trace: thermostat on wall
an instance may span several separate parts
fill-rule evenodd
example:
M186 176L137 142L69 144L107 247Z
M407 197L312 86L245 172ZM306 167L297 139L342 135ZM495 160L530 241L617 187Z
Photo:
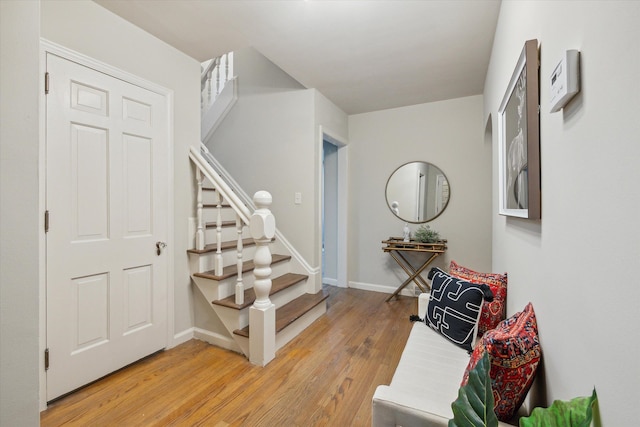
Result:
M551 108L549 112L556 112L563 108L573 96L578 93L580 89L579 72L579 50L567 50L561 60L555 68L550 79L551 86L550 103Z

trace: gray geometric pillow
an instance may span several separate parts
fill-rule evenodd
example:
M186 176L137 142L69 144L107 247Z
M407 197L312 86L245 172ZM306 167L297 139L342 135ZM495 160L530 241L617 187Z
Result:
M432 268L428 276L432 280L431 289L425 320L427 325L438 332L453 343L470 352L472 351L476 339L478 322L480 317L483 300L492 301L493 295L488 285L482 284L475 284L458 279L451 276L438 268Z

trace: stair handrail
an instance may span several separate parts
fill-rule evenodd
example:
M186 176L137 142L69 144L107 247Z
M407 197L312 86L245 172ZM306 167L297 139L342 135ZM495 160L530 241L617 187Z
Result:
M248 225L250 223L251 213L248 207L244 205L242 201L233 191L223 179L215 170L207 160L206 157L211 155L205 145L201 143L199 148L190 145L189 157L194 163L205 177L211 181L219 192L241 219L243 223Z
M207 61L206 67L202 70L201 77L201 89L203 89L207 79L210 78L210 74L217 65L218 64L220 59L218 58L214 58Z

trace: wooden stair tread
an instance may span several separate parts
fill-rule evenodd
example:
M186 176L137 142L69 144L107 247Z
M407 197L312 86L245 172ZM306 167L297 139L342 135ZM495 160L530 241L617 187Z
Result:
M217 208L217 204L215 203L205 203L204 205L203 203L203 208ZM221 208L229 208L232 206L228 203L224 202L221 204Z
M213 280L221 280L237 275L237 264L226 266L223 269L222 275L218 276L215 275L215 271L213 270L202 273L194 273L193 276L205 278ZM287 255L272 254L272 260L271 265L291 259L291 256ZM255 267L253 260L248 260L243 263L242 272L245 273L249 271L252 271Z
M205 245L204 249L200 250L196 249L188 249L187 251L188 253L201 254L213 252L217 252L217 245L214 243ZM222 251L232 249L237 249L237 240L222 241L221 248ZM254 239L250 238L242 239L243 247L252 246L256 245Z
M270 292L270 296L290 287L308 278L307 275L292 273L287 273L272 280L272 286ZM255 292L253 288L249 288L244 291L244 303L239 305L235 303L235 295L230 296L221 300L216 300L212 301L212 304L218 305L240 310L253 304L255 300Z
M235 227L236 225L236 221L234 220L231 220L227 221L222 221L221 226L224 227ZM205 225L206 228L215 228L217 227L217 223L215 222L207 222ZM243 226L244 228L244 223Z
M305 294L276 310L276 333L280 332L296 320L301 317L319 304L325 301L330 296L324 290L315 294ZM234 331L233 333L240 336L249 337L249 325L244 328Z

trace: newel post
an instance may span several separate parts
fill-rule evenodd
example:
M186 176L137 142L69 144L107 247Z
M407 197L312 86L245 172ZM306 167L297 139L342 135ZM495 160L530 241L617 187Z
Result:
M250 309L250 338L249 349L251 363L263 366L275 358L275 307L269 299L269 295L271 288L271 256L269 245L275 234L275 219L269 208L272 202L272 196L267 191L258 191L253 198L256 208L250 220L250 233L256 244L254 259L255 268L254 273L255 277L254 286L256 297L254 304Z

